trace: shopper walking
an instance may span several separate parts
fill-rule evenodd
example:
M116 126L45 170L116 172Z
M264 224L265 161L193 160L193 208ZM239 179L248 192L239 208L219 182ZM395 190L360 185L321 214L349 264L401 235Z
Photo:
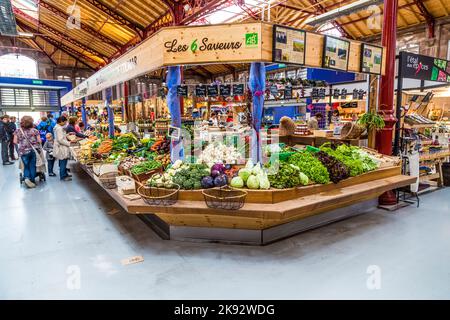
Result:
M43 148L46 152L46 156L48 167L49 176L53 176L52 177L56 176L56 175L53 171L55 160L55 159L53 155L53 149L54 141L53 136L51 133L47 133L46 138L46 142L44 143Z
M41 142L40 135L38 130L34 128L33 118L29 116L23 116L20 122L20 128L15 131L14 136L14 143L18 145L18 152L21 159L23 163L24 172L23 173L24 177L24 181L28 188L33 188L37 185L35 184L36 170L36 165L37 157L36 153L42 152L41 147Z
M54 129L54 133L53 156L59 160L59 173L61 181L72 181L71 177L68 173L67 168L68 160L70 157L70 143L67 139L66 132L64 128L67 123L67 117L62 116L57 119L57 124Z
M9 156L11 160L18 160L15 155L15 151L19 150L18 149L17 146L14 142L14 134L17 129L16 121L16 117L15 116L11 116L8 125L8 131L10 135L9 144Z
M2 117L1 115L0 128L0 134L1 150L1 154L3 165L11 165L14 163L9 161L9 157L8 153L10 136L8 129L9 116L7 115L3 115Z

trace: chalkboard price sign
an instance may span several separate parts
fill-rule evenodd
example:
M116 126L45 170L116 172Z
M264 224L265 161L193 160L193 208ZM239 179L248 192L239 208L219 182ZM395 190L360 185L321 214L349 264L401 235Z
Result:
M219 95L218 85L210 85L208 86L207 87L207 95L210 97L215 97Z
M338 89L334 89L333 94L333 98L335 99L339 99L340 97L340 90Z
M284 92L284 99L292 99L292 87L285 87Z
M158 89L158 96L161 97L165 97L166 95L166 88L164 87L162 87Z
M231 85L220 85L220 95L225 97L226 96L230 96L231 94Z
M244 95L244 84L234 84L233 87L233 95L237 96L241 96Z
M188 87L186 86L179 85L181 86L177 86L177 95L183 97L187 97L188 95Z
M206 95L206 86L204 85L196 85L195 89L195 93L197 97L205 97Z
M325 88L321 88L320 90L319 88L319 98L321 99L325 99L326 97L326 90Z

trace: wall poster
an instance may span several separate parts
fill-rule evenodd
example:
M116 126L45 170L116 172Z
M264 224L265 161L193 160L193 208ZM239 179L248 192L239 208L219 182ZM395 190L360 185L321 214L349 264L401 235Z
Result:
M330 36L324 36L324 43L323 62L322 67L326 68L344 71L348 71L348 66L350 45L349 41L334 37Z
M362 42L361 47L361 72L370 73L374 74L381 75L382 69L383 47L371 45Z
M305 65L305 54L306 36L306 32L302 30L276 25L274 25L273 30L273 56L272 58L274 62L301 65Z

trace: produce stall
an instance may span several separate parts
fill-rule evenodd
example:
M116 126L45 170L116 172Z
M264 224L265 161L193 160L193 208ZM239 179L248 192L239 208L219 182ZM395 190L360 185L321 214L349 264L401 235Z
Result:
M86 83L62 98L64 102L104 89L116 83L168 65L166 98L170 119L167 133L154 138L138 138L132 133L108 137L93 137L79 142L80 146L72 149L75 158L86 172L91 176L129 213L139 215L165 238L233 242L255 244L265 244L298 232L360 213L376 205L376 198L383 192L414 183L416 178L402 175L400 159L382 155L372 150L340 143L328 143L303 146L295 148L276 142L278 136L261 131L261 125L265 85L265 62L274 60L279 54L274 43L279 37L280 27L258 22L246 24L173 28L164 29L88 79ZM181 110L179 95L181 83L180 64L230 63L251 61L248 91L252 108L239 119L248 125L224 131L224 139L204 139L201 128L195 127L188 137L177 134L177 130L182 128ZM305 42L303 46L296 46L296 52L303 48L303 65L324 67L333 59L341 59L321 51L327 41L326 36L298 30ZM346 71L360 72L362 43L351 41L346 48ZM288 47L281 57L289 59ZM380 55L380 74L384 71L381 66L384 55Z

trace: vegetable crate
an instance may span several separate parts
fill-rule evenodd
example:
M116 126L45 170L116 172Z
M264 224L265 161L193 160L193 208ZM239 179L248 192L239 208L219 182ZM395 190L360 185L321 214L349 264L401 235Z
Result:
M140 174L134 174L130 172L129 172L133 178L134 179L142 184L144 183L155 174L164 172L163 171L163 168L161 167L156 169Z

